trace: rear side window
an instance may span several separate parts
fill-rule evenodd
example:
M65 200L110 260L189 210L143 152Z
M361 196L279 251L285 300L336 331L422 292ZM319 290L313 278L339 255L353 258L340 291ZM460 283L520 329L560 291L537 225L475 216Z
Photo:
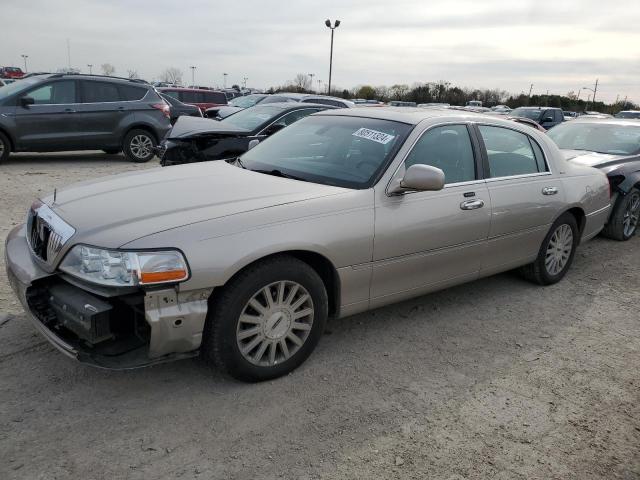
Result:
M179 98L182 102L187 103L205 103L202 93L198 92L186 91L182 91Z
M202 95L204 95L204 103L210 103L225 104L227 103L227 99L224 93L220 92L206 92Z
M127 101L133 101L140 100L146 95L147 89L142 87L129 85L119 85L121 99Z
M69 104L76 103L76 82L73 80L66 80L50 83L30 91L24 95L34 98L35 104Z
M344 103L335 100L318 98L319 99L309 99L303 100L302 104L303 103L315 103L325 105L333 106L341 108L345 107Z
M491 178L504 177L539 173L547 170L540 147L525 134L505 128L490 126L478 126L479 130L486 149Z
M118 90L118 86L114 83L104 82L82 81L82 91L83 103L117 102L121 100Z
M176 99L180 99L180 96L178 91L168 91L165 90L161 91L162 94Z

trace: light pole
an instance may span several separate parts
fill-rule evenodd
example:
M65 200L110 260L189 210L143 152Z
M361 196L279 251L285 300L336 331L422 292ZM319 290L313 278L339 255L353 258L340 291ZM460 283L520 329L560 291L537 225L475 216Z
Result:
M223 73L224 83L223 82L224 88L226 88L227 83L227 79L228 73Z
M92 74L92 70L93 64L87 64L87 68L88 67L90 71L90 75Z
M21 57L23 58L24 62L25 69L25 73L27 73L27 61L28 55L22 54Z
M590 91L593 92L593 97L591 101L595 104L596 95L597 91L598 85L599 80L597 78L593 89L589 87L584 87L583 85L582 89L585 89ZM589 100L588 100L586 109L584 110L588 110Z
M191 69L192 73L192 86L195 87L195 79L194 81L195 75L195 69L198 67L194 66L190 66L189 68Z
M321 88L322 80L320 79L317 80L318 86L318 92L322 92L322 86Z
M314 87L313 86L313 81L315 74L311 73L307 74L310 76L311 80L310 84L310 88L312 91Z
M530 98L532 93L532 89L534 85L533 82L530 86L529 94L528 95L529 100Z
M334 35L334 31L340 24L340 20L335 20L333 26L331 22L328 18L325 22L325 24L331 31L331 36L330 59L329 79L328 84L328 93L330 96L331 92L332 68L333 44Z
M243 85L245 89L246 89L246 88L248 77L244 76L246 77L243 77Z

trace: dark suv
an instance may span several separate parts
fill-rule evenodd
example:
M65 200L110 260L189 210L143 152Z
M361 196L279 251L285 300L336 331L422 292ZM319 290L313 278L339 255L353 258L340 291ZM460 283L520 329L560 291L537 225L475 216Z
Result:
M519 107L508 113L512 117L521 117L528 118L535 121L547 130L565 121L563 112L560 108L550 107Z
M128 158L135 162L146 162L154 156L154 148L170 128L170 106L163 100L152 86L142 81L92 75L70 74L44 74L29 77L4 87L0 88L0 161L5 160L11 152L42 152L80 150L102 150L111 155L123 151Z

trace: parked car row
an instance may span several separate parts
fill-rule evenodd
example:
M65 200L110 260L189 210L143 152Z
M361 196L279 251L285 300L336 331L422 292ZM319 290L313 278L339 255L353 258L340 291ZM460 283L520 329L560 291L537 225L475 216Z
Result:
M601 232L623 241L636 232L640 210L640 121L581 119L560 124L547 133L530 125L534 120L445 108L346 108L301 102L257 103L220 120L180 117L160 148L163 164L191 163L117 176L69 187L37 199L29 210L28 221L10 232L5 249L9 280L36 328L62 352L85 363L107 368L130 368L199 355L238 379L254 381L283 376L305 361L319 341L328 317L339 318L515 268L526 278L542 286L559 282L568 271L578 246Z

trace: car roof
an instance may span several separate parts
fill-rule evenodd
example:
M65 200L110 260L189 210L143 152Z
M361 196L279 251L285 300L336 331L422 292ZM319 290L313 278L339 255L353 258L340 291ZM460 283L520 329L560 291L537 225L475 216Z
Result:
M570 124L591 123L604 124L626 126L632 126L639 127L640 125L637 119L629 119L610 117L599 117L593 118L593 116L581 116L569 122Z
M516 107L517 109L536 110L548 109L561 110L559 107L555 107L535 106L522 106L520 107Z
M227 93L227 92L220 90L215 90L195 88L181 87L157 87L158 92L167 91L177 91L200 92L206 92Z
M513 125L512 121L504 120L498 115L478 113L472 111L452 108L438 108L398 107L386 106L382 108L363 109L365 108L342 109L320 112L314 115L335 115L368 118L395 121L408 124L415 125L426 119L442 117L455 118L461 121L477 121L482 119L493 122L500 122L506 125Z

